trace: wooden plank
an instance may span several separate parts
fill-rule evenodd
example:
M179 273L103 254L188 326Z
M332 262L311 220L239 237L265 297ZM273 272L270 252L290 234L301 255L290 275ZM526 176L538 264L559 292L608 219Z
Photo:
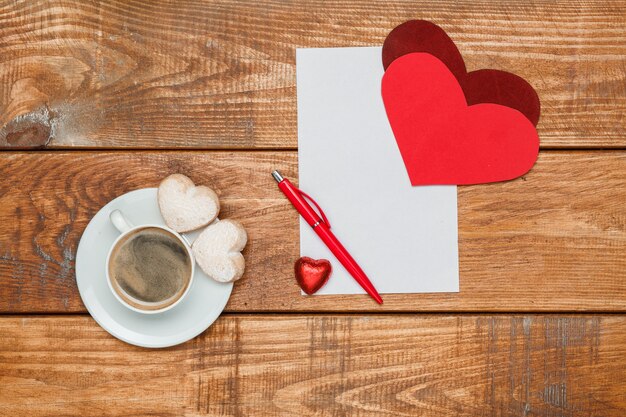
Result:
M78 242L87 222L106 202L128 191L157 184L166 175L176 172L187 174L196 182L212 186L220 196L223 206L222 217L239 219L249 231L249 243L245 251L247 270L242 280L237 283L227 309L232 311L626 311L626 220L624 209L626 198L626 152L560 151L542 152L536 166L524 177L510 182L459 188L460 294L387 295L381 308L364 296L337 296L301 297L293 276L293 263L299 257L298 216L276 187L269 173L279 167L287 177L297 178L296 152L134 152L4 153L0 157L0 214L0 312L84 312L74 279L74 259Z
M14 417L40 415L123 416L135 415L186 416L336 416L517 416L622 417L626 412L626 321L623 316L339 316L225 316L199 338L174 348L153 350L132 347L111 337L89 317L0 317L0 412Z
M617 0L591 2L549 1L415 1L309 2L222 2L206 1L161 3L116 1L4 2L0 9L0 147L128 147L261 148L296 147L295 48L381 45L388 31L406 20L420 18L438 22L457 42L470 70L488 67L512 71L527 79L538 91L543 103L539 131L544 147L626 147L626 2Z

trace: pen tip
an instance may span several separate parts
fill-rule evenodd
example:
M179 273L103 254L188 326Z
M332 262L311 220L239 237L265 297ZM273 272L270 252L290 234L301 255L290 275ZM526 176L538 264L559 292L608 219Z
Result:
M371 295L373 296L373 297L376 302L380 305L384 304L383 303L382 297L377 293Z

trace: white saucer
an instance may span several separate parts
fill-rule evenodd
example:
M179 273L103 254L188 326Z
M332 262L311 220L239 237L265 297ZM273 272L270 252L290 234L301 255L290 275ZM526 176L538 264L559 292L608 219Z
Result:
M166 312L150 315L134 312L120 303L111 292L106 281L105 264L108 251L119 233L110 222L109 213L115 209L120 209L133 225L152 224L165 224L158 209L157 188L147 188L130 192L111 201L96 214L87 226L82 236L77 250L76 263L76 280L82 300L90 314L100 326L119 339L131 344L144 347L156 348L177 345L193 338L208 328L218 317L223 310L230 296L233 283L218 283L207 276L197 267L189 294L176 306ZM193 243L199 232L184 234Z

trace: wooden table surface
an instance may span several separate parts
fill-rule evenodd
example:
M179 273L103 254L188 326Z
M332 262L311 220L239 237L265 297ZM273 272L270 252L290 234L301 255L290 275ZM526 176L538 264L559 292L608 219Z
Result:
M337 2L213 1L188 2L6 1L0 2L0 366L0 416L74 415L79 416L414 416L626 416L626 1L387 1ZM537 89L543 103L539 130L542 146L537 164L526 176L506 183L459 187L460 293L387 295L380 309L365 296L301 297L291 269L298 256L298 218L268 174L277 167L297 179L295 47L380 45L393 26L414 18L430 19L444 28L457 43L470 70L487 67L508 70L523 76ZM171 349L149 350L128 345L107 334L87 313L76 288L74 265L77 244L88 221L107 201L128 191L155 185L165 176L178 171L214 188L223 201L223 216L240 220L249 231L246 274L236 285L223 317L199 337Z

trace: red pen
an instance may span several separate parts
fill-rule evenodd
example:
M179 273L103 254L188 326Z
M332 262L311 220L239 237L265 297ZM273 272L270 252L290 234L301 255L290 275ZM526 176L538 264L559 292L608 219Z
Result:
M340 262L366 292L379 304L383 303L382 298L366 275L356 262L335 236L330 230L330 225L322 210L313 199L293 185L288 179L283 178L279 171L273 171L272 175L277 182L279 188L292 204L304 219L313 229L320 238ZM319 215L310 205L307 200L311 201L315 207L319 210Z

